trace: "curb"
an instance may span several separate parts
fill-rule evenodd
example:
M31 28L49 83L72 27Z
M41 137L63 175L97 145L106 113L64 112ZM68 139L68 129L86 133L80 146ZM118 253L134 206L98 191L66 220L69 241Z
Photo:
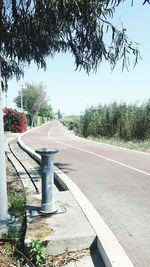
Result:
M91 203L84 195L80 189L78 187L69 177L56 167L55 167L54 171L54 175L56 179L60 182L62 186L68 189L69 189L73 196L80 206L85 215L96 233L97 237L97 246L100 253L106 266L107 267L134 267L134 266L121 245L113 233L103 220L99 213L96 210ZM18 142L22 148L38 161L40 161L41 157L32 149L25 145L21 139L23 135L27 134L27 132L22 134L18 137ZM29 131L37 130L36 129L38 128L30 130Z

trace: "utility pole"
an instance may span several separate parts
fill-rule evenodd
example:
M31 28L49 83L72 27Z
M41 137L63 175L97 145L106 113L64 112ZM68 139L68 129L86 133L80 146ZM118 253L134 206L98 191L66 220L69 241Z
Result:
M21 112L23 112L23 99L22 92L23 88L21 88Z
M7 223L8 217L8 207L7 192L6 173L6 169L5 152L5 147L4 132L3 113L3 96L1 80L1 61L0 63L0 225L5 224Z

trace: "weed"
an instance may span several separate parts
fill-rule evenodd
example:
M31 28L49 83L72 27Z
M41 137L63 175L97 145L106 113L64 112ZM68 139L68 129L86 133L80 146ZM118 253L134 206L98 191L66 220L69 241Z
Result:
M25 197L25 193L24 191L16 195L13 195L9 196L8 203L9 201L9 211L11 214L15 214L17 212L21 214L22 216L25 212L25 204L26 206Z
M27 244L27 250L30 260L37 266L38 266L42 263L46 261L47 257L47 252L46 248L43 243L42 241L38 240L32 240L31 243Z

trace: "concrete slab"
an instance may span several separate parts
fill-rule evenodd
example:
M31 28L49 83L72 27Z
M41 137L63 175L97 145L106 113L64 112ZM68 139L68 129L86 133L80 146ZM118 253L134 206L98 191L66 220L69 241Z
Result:
M75 261L72 261L65 266L67 267L92 267L96 265L93 265L93 263L92 259L90 255L86 256L84 256L84 257ZM97 267L100 267L100 265L97 265Z
M75 200L72 195L69 191L65 191L61 192L56 191L55 196L56 206L58 210L55 214L48 216L43 216L37 211L40 206L41 199L41 195L33 195L28 198L28 223L26 235L26 243L34 239L40 239L46 241L48 252L51 255L55 255L60 254L68 250L77 250L86 248L90 247L96 237L96 235L86 218L78 204Z

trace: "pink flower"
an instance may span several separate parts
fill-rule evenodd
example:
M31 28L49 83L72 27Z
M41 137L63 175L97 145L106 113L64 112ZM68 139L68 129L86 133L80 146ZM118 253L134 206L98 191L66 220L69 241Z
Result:
M3 113L6 113L7 110L5 106L3 109Z
M9 109L10 113L13 113L14 111L15 110L11 108Z

